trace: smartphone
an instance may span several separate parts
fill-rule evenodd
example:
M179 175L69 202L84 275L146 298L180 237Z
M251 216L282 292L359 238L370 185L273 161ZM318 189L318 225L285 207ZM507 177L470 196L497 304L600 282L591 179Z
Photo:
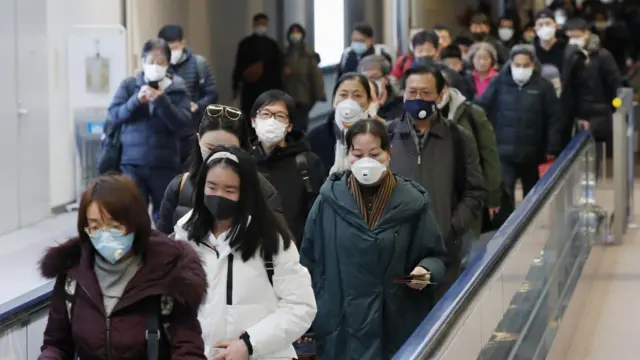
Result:
M397 279L393 281L394 283L403 284L410 283L415 277L419 277L416 275L409 275L401 279Z
M148 82L148 86L156 90L160 89L159 88L159 82L155 81L156 82Z

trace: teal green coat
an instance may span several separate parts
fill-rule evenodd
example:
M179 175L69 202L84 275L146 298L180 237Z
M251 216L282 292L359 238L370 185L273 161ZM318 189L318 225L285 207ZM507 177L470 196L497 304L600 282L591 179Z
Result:
M396 175L397 184L386 205L383 216L375 228L371 229L365 222L347 186L347 174L339 173L331 176L321 188L320 193L309 214L301 247L301 263L306 266L311 274L318 310L313 326L316 337L318 359L365 360L390 359L432 308L434 284L421 291L411 289L405 284L396 284L393 280L405 278L418 265L431 271L431 282L438 283L444 274L444 260L446 253L442 237L431 211L430 201L426 190L416 183Z

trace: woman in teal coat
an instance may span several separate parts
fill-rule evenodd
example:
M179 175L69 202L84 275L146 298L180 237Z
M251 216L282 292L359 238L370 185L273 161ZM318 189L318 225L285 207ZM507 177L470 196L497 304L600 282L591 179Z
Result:
M389 172L390 140L384 124L376 120L360 120L345 135L352 170L332 175L324 184L307 220L301 251L301 263L307 267L311 274L318 310L313 326L316 337L317 359L364 360L390 359L428 313L432 306L434 288L444 274L445 249L442 237L431 212L430 200L426 190L416 183Z

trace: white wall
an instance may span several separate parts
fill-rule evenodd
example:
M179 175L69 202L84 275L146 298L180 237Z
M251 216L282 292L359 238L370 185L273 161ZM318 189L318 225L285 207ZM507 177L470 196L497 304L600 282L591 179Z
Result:
M50 150L49 154L50 170L49 182L50 190L50 205L54 207L68 203L75 199L75 146L74 131L68 106L67 57L67 38L70 27L74 25L112 25L121 24L122 13L121 0L47 0L47 16L49 64L49 116L49 142Z

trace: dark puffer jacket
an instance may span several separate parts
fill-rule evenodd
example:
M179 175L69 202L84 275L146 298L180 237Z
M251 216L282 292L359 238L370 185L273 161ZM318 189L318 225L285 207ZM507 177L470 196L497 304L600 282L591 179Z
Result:
M160 231L166 234L170 234L174 232L174 227L178 220L187 214L193 207L193 184L189 176L183 184L182 192L180 186L184 174L181 174L173 179L168 185L161 205L159 219L156 228ZM262 174L258 174L262 191L270 208L281 222L286 225L284 217L280 198L276 190L273 186Z
M143 265L127 285L124 294L107 319L105 314L101 290L94 271L95 252L89 242L82 242L78 237L49 249L41 261L41 273L46 278L56 278L40 360L74 359L74 354L83 359L105 359L132 360L147 359L147 343L146 339L148 307L159 304L161 295L167 295L174 299L173 309L168 317L166 337L161 336L160 359L205 359L200 325L197 318L198 308L206 296L207 286L206 275L199 257L187 243L172 241L163 234L153 231L142 256ZM71 322L67 313L65 282L68 275L77 281Z
M562 114L561 106L553 85L536 70L528 82L522 86L517 85L511 76L511 68L507 65L501 71L499 75L494 78L485 92L478 100L478 104L484 108L494 128L500 157L503 162L517 163L542 163L545 159L545 155L558 155L562 150L562 146L560 134Z
M116 93L108 110L110 126L120 126L122 148L121 165L136 165L150 167L178 168L180 164L179 139L179 134L189 127L191 121L190 104L190 98L184 81L178 76L173 77L171 85L154 101L147 104L141 104L138 98L138 93L145 82L143 72L138 72L135 77L128 77L121 84Z

